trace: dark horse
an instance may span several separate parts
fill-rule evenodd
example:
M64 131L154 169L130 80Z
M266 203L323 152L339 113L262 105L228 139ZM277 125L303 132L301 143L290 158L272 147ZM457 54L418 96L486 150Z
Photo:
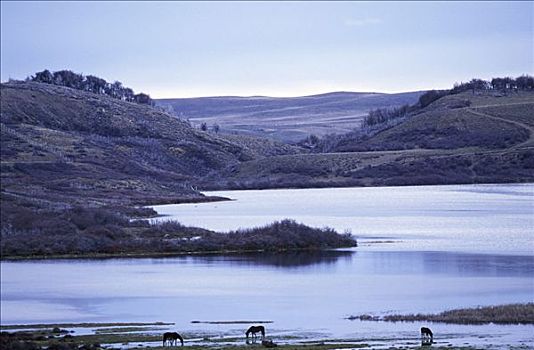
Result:
M429 328L425 327L421 327L421 337L422 345L428 345L433 343L433 334L431 330Z
M165 332L163 335L163 345L164 347L168 341L170 345L170 346L175 345L177 345L177 341L180 340L182 347L184 344L184 342L182 336L176 332Z
M253 339L256 338L256 333L260 333L261 331L262 336L262 340L264 339L265 335L265 330L264 326L252 326L250 327L249 327L245 334L247 339L249 338L249 334L252 333L252 337Z

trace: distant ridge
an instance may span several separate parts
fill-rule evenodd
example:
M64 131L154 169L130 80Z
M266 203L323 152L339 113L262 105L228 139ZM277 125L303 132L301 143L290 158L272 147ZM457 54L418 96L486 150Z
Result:
M220 126L220 132L227 134L241 134L265 137L294 144L312 134L320 136L332 133L345 133L360 125L362 118L369 110L377 108L388 108L415 103L424 92L420 91L391 94L375 92L361 92L337 91L312 95L295 97L241 96L216 96L191 98L159 99L155 101L157 105L164 108L180 118L187 119L196 127L206 122L208 128L216 124Z
M257 95L223 95L205 96L187 97L165 98L156 99L159 101L186 99L202 99L207 98L211 99L226 98L231 98L244 99L255 98L278 99L284 99L307 98L319 97L338 96L346 96L367 95L371 94L382 95L391 95L396 93L369 92L338 91L329 92L316 94L307 95L287 96L279 96Z

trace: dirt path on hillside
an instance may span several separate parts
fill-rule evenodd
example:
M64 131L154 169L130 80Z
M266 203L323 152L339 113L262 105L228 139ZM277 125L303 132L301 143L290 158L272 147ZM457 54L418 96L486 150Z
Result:
M526 147L534 146L534 127L530 125L521 122L500 117L495 116L482 112L475 110L477 109L465 108L469 113L488 118L498 121L504 122L516 125L529 131L529 139L525 141L510 147L510 149L514 149Z

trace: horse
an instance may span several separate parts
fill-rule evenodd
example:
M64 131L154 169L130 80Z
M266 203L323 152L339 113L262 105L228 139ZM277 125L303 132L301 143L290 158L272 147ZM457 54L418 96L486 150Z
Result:
M256 334L257 333L261 332L262 336L262 340L264 339L265 335L265 327L260 325L261 326L253 326L249 327L247 331L245 332L247 340L248 340L250 332L251 334L252 332L252 338L254 339L257 337Z
M421 327L421 337L422 345L426 345L434 343L433 342L433 334L431 330L429 328L425 327Z
M182 346L184 346L184 342L182 336L176 332L165 332L163 335L163 346L165 346L167 342L171 345L169 346L176 345L177 347L177 341L180 340Z

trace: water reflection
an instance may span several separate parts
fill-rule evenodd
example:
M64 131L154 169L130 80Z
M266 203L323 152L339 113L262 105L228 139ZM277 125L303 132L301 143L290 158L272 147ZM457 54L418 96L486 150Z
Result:
M441 252L357 252L357 257L364 261L371 260L374 273L389 274L427 274L450 275L466 277L474 276L481 277L529 277L534 275L534 256L513 256L482 254L454 253Z
M149 259L150 263L154 265L166 265L211 266L221 268L236 268L265 267L280 270L314 273L323 270L364 274L399 275L405 274L416 275L446 275L462 277L530 277L534 275L534 256L475 254L468 253L400 251L360 251L356 248L349 250L312 251L265 253L254 253L222 255L217 254ZM115 263L121 264L126 262L118 259ZM138 260L130 260L134 264L138 264Z
M193 262L201 262L207 264L223 264L231 266L268 266L287 269L296 268L308 267L320 265L326 267L336 265L341 260L347 262L351 261L354 252L349 250L330 250L326 251L311 251L260 253L232 254L230 255L214 255L193 257Z
M4 262L0 265L2 272L1 307L3 323L63 322L68 319L77 322L106 321L130 321L163 320L186 326L192 320L225 320L266 319L276 321L276 327L300 327L304 329L326 328L330 331L339 331L355 325L345 325L344 316L362 314L438 312L453 308L532 301L533 292L534 257L530 256L512 256L435 252L382 252L362 251L356 250L342 251L196 256L157 259L71 260L20 262Z

